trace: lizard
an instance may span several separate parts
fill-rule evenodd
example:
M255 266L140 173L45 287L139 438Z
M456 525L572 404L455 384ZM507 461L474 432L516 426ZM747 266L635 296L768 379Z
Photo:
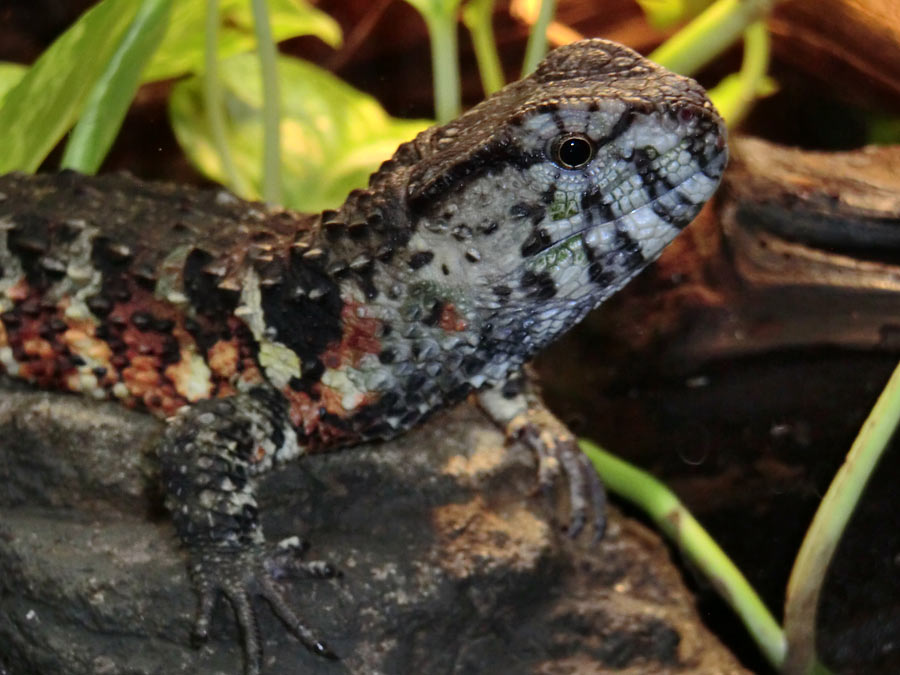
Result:
M590 521L596 539L604 532L605 495L602 484L571 433L543 404L525 369L529 360L645 268L689 224L716 189L727 161L726 127L701 86L614 42L591 38L552 51L532 74L503 88L450 123L425 130L399 150L338 208L311 215L243 201L224 191L209 190L174 223L150 223L138 216L143 202L181 199L178 186L104 175L66 187L66 176L0 176L0 372L42 387L119 401L166 419L156 450L165 503L188 558L188 569L198 600L192 638L206 640L216 599L225 595L239 625L247 675L259 675L263 658L254 602L264 597L291 633L316 655L336 656L286 599L280 582L285 576L332 577L332 564L307 559L297 538L270 544L262 531L254 484L259 475L300 456L396 437L439 410L472 396L490 418L536 453L538 487L567 486L570 508L568 535L576 537ZM72 217L60 221L41 212L43 196L69 189ZM130 219L115 217L124 210L108 197L128 192ZM6 191L29 198L5 199Z

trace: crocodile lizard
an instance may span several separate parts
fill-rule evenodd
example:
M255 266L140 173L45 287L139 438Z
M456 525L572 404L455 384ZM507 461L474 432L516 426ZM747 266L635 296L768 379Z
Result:
M603 535L605 499L601 483L565 427L544 407L523 369L529 359L635 276L691 221L718 185L727 157L724 125L699 84L665 70L622 45L593 38L550 53L533 74L503 89L445 126L430 128L402 146L340 208L313 215L244 202L222 191L207 191L174 223L153 223L140 216L144 203L181 200L181 188L114 175L90 179L13 174L0 178L0 371L42 387L120 401L167 419L157 447L165 503L189 558L189 571L199 599L193 637L206 638L217 597L227 596L241 630L247 674L261 673L261 646L253 601L263 596L294 635L315 654L333 656L328 646L285 600L278 580L288 572L320 578L335 574L331 564L306 560L296 539L270 545L261 529L253 478L298 456L397 436L438 410L472 395L492 419L536 452L539 486L565 483L571 505L568 533L575 537L590 520L596 537ZM42 204L63 190L71 204L70 218L51 218Z

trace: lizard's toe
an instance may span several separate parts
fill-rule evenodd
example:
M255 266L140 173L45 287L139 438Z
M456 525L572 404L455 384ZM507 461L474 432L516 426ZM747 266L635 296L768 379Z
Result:
M577 537L583 529L590 515L592 515L595 542L602 538L606 528L606 494L602 481L587 456L581 452L574 440L561 450L561 462L568 478L571 514L568 532L571 537Z
M507 431L514 430L515 437L523 441L533 449L538 459L538 486L547 497L552 493L553 487L563 480L568 488L570 511L567 533L573 538L578 536L590 519L594 527L595 540L602 538L606 524L605 518L606 498L602 482L586 455L578 447L575 437L556 419L540 410L533 410L512 422Z
M322 561L303 561L302 556L308 546L298 538L291 538L270 550L260 547L240 550L206 549L199 552L191 566L192 577L198 596L198 607L192 634L192 645L201 646L208 638L213 609L218 596L223 594L231 606L240 630L245 658L245 675L259 675L262 670L262 644L256 610L253 601L255 597L263 597L292 634L310 651L325 658L337 658L334 652L313 631L290 606L278 581L288 577L331 578L337 575L334 566Z
M261 585L259 594L269 603L275 613L292 633L305 647L316 655L331 659L339 658L306 624L284 599L283 591L269 574L260 579Z

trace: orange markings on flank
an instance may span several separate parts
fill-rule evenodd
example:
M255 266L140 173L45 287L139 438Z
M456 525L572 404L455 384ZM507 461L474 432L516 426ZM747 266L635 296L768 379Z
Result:
M223 379L229 380L237 374L240 354L236 339L233 338L229 340L219 340L210 347L207 354L207 363L214 375Z

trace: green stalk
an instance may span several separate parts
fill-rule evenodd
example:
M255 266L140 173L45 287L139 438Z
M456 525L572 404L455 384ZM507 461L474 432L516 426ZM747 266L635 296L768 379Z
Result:
M589 441L579 440L580 447L591 460L610 491L635 504L647 513L660 529L676 544L686 557L710 579L726 602L734 609L769 662L777 668L784 660L786 646L784 634L776 621L740 571L671 491L649 474L606 452Z
M687 75L694 73L725 50L753 23L763 18L772 8L778 0L718 0L662 45L650 54L650 59L672 70Z
M430 38L435 104L436 121L440 124L445 124L459 115L461 110L460 78L458 68L458 54L456 12L457 3L447 3L453 6L441 8L437 11L423 14Z
M492 22L495 0L471 0L463 9L462 15L463 21L470 33L474 47L484 92L486 96L500 89L504 84L504 77L501 63L495 40Z
M217 50L219 34L219 0L207 0L206 5L204 67L202 79L205 112L213 143L219 158L228 188L246 198L250 193L248 186L236 169L227 140L223 93L218 73L218 59Z
M263 85L263 113L264 141L262 194L264 201L275 204L282 203L281 159L280 154L280 98L277 65L277 49L272 37L266 0L252 0L254 26L261 69L261 77Z
M537 66L543 58L547 51L547 30L555 12L556 0L542 0L537 20L533 27L527 43L522 72L523 77L531 73Z
M746 114L766 79L770 52L769 35L764 21L758 21L750 26L744 33L743 59L740 71L737 75L731 75L709 92L710 98L730 127L735 127Z
M815 623L819 600L826 573L842 534L877 463L900 422L900 365L894 371L865 422L818 508L795 561L788 584L785 611L785 631L788 641L788 652L784 673L808 674L821 672L816 664Z

